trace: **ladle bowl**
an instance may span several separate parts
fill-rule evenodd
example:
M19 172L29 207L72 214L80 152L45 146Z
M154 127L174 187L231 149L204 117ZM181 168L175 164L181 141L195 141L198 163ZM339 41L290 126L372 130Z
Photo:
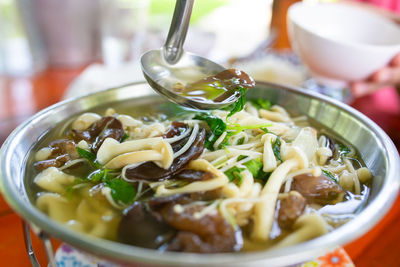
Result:
M169 32L165 44L162 48L155 50L151 50L142 55L141 60L141 66L144 76L152 88L158 93L166 97L171 101L184 106L197 109L218 109L229 105L236 101L240 94L235 94L235 96L222 101L208 101L194 100L178 94L174 90L174 85L178 83L185 84L199 80L206 77L214 75L226 69L218 64L205 58L183 51L183 45L187 32L194 0L177 0Z

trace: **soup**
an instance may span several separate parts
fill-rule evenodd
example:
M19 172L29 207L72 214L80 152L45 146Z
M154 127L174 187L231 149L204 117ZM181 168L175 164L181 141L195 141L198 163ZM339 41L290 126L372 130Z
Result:
M37 171L32 180L39 189L35 201L37 207L53 219L76 231L133 245L165 251L212 253L255 250L292 245L323 235L351 219L363 205L368 194L371 175L353 148L312 127L304 117L291 117L284 108L261 99L247 101L241 111L216 110L211 112L197 112L185 110L178 116L138 116L131 114L120 114L117 110L109 109L104 112L84 113L66 125L59 136L48 142L36 152L34 165Z

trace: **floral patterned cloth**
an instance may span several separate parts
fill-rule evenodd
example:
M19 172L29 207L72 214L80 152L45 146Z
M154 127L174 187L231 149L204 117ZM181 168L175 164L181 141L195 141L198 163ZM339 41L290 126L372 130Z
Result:
M56 263L58 267L118 267L117 265L101 260L95 258L81 252L66 244L62 244L58 249L55 256ZM314 260L303 264L297 265L303 267L355 267L348 255L343 248L337 248L337 249L324 255Z

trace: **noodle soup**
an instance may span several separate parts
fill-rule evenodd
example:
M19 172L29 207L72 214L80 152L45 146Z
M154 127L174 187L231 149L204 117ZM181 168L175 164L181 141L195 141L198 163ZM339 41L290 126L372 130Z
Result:
M132 114L126 111L112 109L85 113L59 127L61 132L43 141L34 156L35 175L30 179L37 190L34 200L37 207L53 219L75 230L102 238L162 251L175 251L209 253L255 250L293 245L323 235L351 219L363 205L368 195L371 175L351 146L340 142L311 126L305 117L293 117L282 107L261 99L246 102L243 110L232 114L228 111L196 112L180 109L179 115L161 114L160 108L146 114Z

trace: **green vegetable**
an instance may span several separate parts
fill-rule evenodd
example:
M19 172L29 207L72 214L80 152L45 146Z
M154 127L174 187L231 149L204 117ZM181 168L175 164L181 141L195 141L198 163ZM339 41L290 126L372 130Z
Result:
M230 112L227 116L227 119L231 116L240 111L243 110L246 100L246 92L247 92L246 88L242 87L238 87L238 90L240 94L240 96L236 102L230 105L226 108L226 110L230 110Z
M113 179L111 180L107 180L105 181L105 185L111 189L111 195L114 201L117 203L131 204L134 200L136 194L134 189L130 184L123 180L119 179Z
M207 136L205 143L205 147L210 150L214 150L214 144L217 139L227 130L227 135L221 143L218 148L223 148L228 145L228 141L230 137L241 132L245 130L261 128L265 132L270 132L265 128L273 125L270 123L242 126L238 124L232 123L227 124L221 119L215 116L210 113L199 113L194 116L194 119L200 120L204 120L207 124L211 130L212 134ZM245 97L246 89L244 88L240 88L241 96L237 102L229 106L230 108L230 113L226 116L228 117L243 109L245 102Z
M78 154L83 158L87 159L90 164L94 167L97 168L101 168L101 164L99 164L96 160L96 156L95 154L91 152L86 150L79 147L76 147Z
M248 161L242 164L247 167L247 168L252 174L254 178L257 178L259 175L260 171L262 171L263 165L258 159L256 160L253 159Z
M269 178L270 174L263 171L263 165L260 159L252 159L242 164L252 173L252 174L254 178L260 180L265 181ZM241 155L238 157L238 161L239 161L247 157L248 156Z
M238 181L237 182L237 184L240 185L242 181L243 177L241 173L244 169L245 170L244 168L240 168L236 166L234 166L223 173L225 173L225 174L228 178L230 182Z
M266 133L270 133L270 131L266 128L259 128Z
M272 143L272 147L274 154L278 160L282 161L281 155L280 152L281 142L279 137L277 137L275 141L275 142Z
M125 133L124 133L122 138L121 139L121 143L125 141L129 136L130 135L128 135Z
M199 113L201 114L196 114L194 117L194 119L207 121L206 122L214 135L219 136L225 131L227 126L223 120L209 113Z
M242 145L244 143L245 139L243 136L242 138L241 138L237 141L237 145Z
M259 124L243 126L240 125L235 123L234 123L227 125L227 130L235 131L234 132L234 134L236 134L242 131L252 129L263 129L264 133L265 131L265 127L269 127L273 125L270 123Z
M116 177L116 174L114 174L113 175L112 170L106 169L98 169L88 175L87 179L93 182L107 181Z
M261 99L255 99L250 101L253 105L254 106L258 109L262 109L269 110L271 106L271 102L267 100Z
M339 143L338 145L339 151L340 156L344 156L348 155L351 151L348 147L344 145Z
M331 179L337 184L338 184L338 181L336 177L330 172L326 170L322 170L322 171L325 175Z

